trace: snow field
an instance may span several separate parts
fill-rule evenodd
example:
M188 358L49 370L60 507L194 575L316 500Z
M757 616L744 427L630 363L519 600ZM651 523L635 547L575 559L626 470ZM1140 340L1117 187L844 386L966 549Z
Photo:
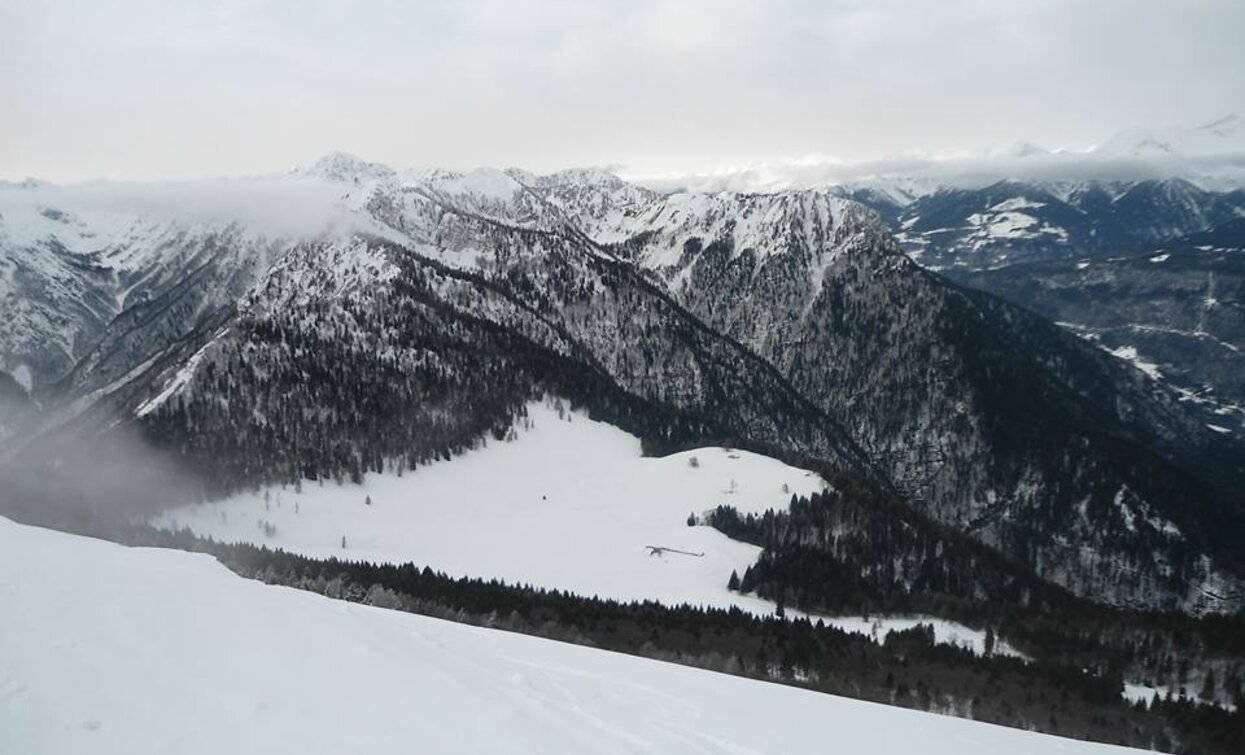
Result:
M403 474L370 474L362 485L304 482L301 493L277 487L167 512L153 523L168 528L186 527L197 534L228 542L252 542L314 557L425 565L453 576L492 578L622 601L645 600L723 608L736 607L763 616L774 612L773 602L725 589L732 570L741 575L757 558L761 548L732 540L708 526L687 527L687 517L727 503L746 514L786 508L792 494L807 495L826 487L820 476L761 455L717 447L697 449L661 458L642 457L639 439L619 429L555 406L553 401L530 403L513 442L490 442L489 446ZM935 617L827 617L829 624L883 641L890 631L908 629L921 622L934 624L936 642L984 650L985 632ZM652 556L646 546L672 548L704 556L668 552ZM1019 654L1000 641L996 653Z
M403 474L370 474L362 485L305 482L300 493L278 487L166 512L154 524L170 528L187 527L197 534L231 542L255 542L310 556L425 565L453 576L491 578L624 601L653 599L666 603L727 607L738 605L757 613L772 613L773 605L764 600L730 593L725 587L733 569L741 573L756 560L760 548L731 540L708 526L688 527L687 517L726 503L746 513L786 507L792 494L807 495L826 486L819 476L760 455L721 448L702 448L662 458L642 457L639 439L618 429L546 403L533 402L513 442L489 441L489 446ZM703 557L669 552L651 556L647 546L677 549ZM273 535L265 535L264 522L276 527Z
M795 754L827 751L972 755L1086 755L1132 751L842 698L571 645L354 604L239 578L205 555L158 549L135 549L0 520L0 604L7 610L0 628L0 751L10 755L85 753L111 755L299 752L308 755L344 753L600 753Z

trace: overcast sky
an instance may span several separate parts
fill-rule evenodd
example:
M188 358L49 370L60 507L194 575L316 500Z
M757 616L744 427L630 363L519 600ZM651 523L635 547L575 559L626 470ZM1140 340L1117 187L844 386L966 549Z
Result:
M904 151L983 149L1025 140L1053 147L1084 148L1128 127L1193 125L1228 112L1245 113L1245 2L1238 0L803 0L648 2L644 0L329 1L0 0L0 178L35 176L55 180L179 177L280 171L338 149L400 167L514 165L541 171L574 165L622 165L632 174L697 171L818 155L865 161Z

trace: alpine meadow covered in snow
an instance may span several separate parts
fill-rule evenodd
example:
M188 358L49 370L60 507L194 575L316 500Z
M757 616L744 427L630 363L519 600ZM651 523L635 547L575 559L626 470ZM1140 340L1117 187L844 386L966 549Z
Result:
M0 626L0 754L217 753L1003 753L1239 755L1245 739L1245 126L1245 9L1232 3L735 1L307 3L0 1Z

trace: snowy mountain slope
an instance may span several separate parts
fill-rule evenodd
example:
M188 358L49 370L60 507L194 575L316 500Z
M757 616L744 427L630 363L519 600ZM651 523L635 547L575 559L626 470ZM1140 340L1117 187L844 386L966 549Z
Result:
M923 265L952 276L1020 263L1114 256L1204 231L1245 215L1245 195L1241 191L1221 192L1207 191L1182 178L1159 180L1050 182L1005 180L983 187L966 188L949 186L900 204L889 196L853 187L836 187L836 191L864 203L883 215L910 255Z
M1157 393L1106 358L1035 318L992 299L970 296L908 262L879 219L856 205L817 191L770 195L673 195L650 211L622 218L616 252L651 268L688 310L769 360L800 391L837 419L892 483L930 515L1029 562L1075 592L1128 602L1153 600L1155 580L1190 585L1181 602L1187 607L1214 605L1218 595L1241 595L1239 579L1204 563L1172 564L1194 527L1210 538L1243 514L1230 491L1240 490L1243 456L1179 407L1176 394ZM1199 491L1196 496L1225 518L1222 527L1194 517L1184 519L1178 542L1132 536L1114 498L1124 489L1127 505L1180 518L1188 508L1158 491L1197 468L1230 492ZM1163 449L1175 463L1142 473L1129 458L1142 448ZM1083 431L1086 424L1106 428L1139 448L1127 449ZM1087 565L1078 540L1112 568ZM996 199L990 205L1016 212L1033 204ZM774 219L755 235L747 218ZM1053 543L1035 534L1049 527L1062 533ZM1038 450L1056 447L1074 450L1061 459ZM1018 397L1046 396L1042 410ZM1093 517L1080 514L1086 500L1095 500ZM1218 558L1234 559L1226 539ZM1175 445L1200 449L1187 455L1170 443Z
M1206 422L1220 427L1236 425L1237 408L1245 399L1232 367L1236 328L1231 303L1212 307L1213 333L1197 331L1204 299L1212 277L1230 302L1238 273L1232 252L1243 247L1238 230L1245 214L1245 194L1207 192L1182 179L1160 181L1052 183L1005 181L980 189L949 188L900 205L868 192L846 192L881 212L913 259L957 282L990 292L1072 326L1078 334L1106 336L1103 345L1115 354L1131 348L1144 356L1141 361L1166 366L1154 375L1205 410ZM1182 260L1163 266L1164 256L1180 251ZM1135 265L1128 260L1154 260L1154 264Z
M21 184L0 186L0 297L5 315L0 321L0 370L27 374L30 392L51 412L75 413L74 402L86 396L106 394L162 359L178 359L179 345L215 328L274 261L306 239L335 233L336 223L351 224L339 206L339 191L320 179L290 178L192 182L166 185L94 184L69 187Z
M885 753L1123 753L1132 751L867 703L521 636L351 604L240 579L206 556L151 549L135 549L0 521L0 600L12 611L0 627L0 747L15 755L85 751L100 753L197 753L288 751L311 753L432 751L444 753L612 752L790 753L823 751L827 745ZM799 720L801 726L757 726L758 721Z
M699 448L657 458L642 456L639 438L565 408L560 400L530 403L514 437L402 475L372 474L360 485L318 484L306 480L297 487L277 486L164 512L152 521L158 527L191 531L223 542L247 542L319 558L345 558L380 563L413 563L455 576L496 579L623 601L657 600L667 605L735 606L764 615L775 611L772 602L726 589L731 573L741 574L756 561L761 548L729 539L709 526L688 527L686 518L725 503L746 514L784 509L793 495L806 496L826 486L818 475L754 453L717 447ZM862 617L827 618L828 623L882 639L893 629L909 629L922 621L934 624L937 641L983 650L984 633L953 622L928 617L863 619ZM685 551L650 554L649 545ZM1015 653L1000 642L997 653Z
M1095 149L1095 153L1106 156L1125 156L1129 157L1164 156L1208 157L1245 154L1245 121L1235 114L1229 114L1192 128L1174 127L1155 129L1134 129L1120 133Z
M387 178L395 175L395 170L383 164L365 161L353 155L342 152L332 152L322 157L310 166L292 171L297 175L321 179L332 182L353 183L370 180Z
M659 600L667 604L738 605L768 613L772 605L726 591L731 571L741 572L755 561L760 548L731 540L710 527L688 527L686 519L724 502L737 502L742 511L784 508L791 497L821 490L825 484L817 475L750 452L704 447L660 458L643 457L639 438L550 402L529 404L514 441L502 441L408 473L372 475L360 486L303 482L301 490L273 488L167 512L154 523L169 528L187 527L197 534L225 541L250 541L320 558L337 557L396 563L414 562L456 576L494 578L621 600ZM700 558L671 552L652 557L649 545L703 554ZM272 525L276 529L268 536L258 522Z
M995 301L971 296L907 261L879 218L856 203L824 190L763 196L729 193L658 196L591 171L537 177L517 171L395 173L335 155L322 175L285 177L282 185L322 187L339 230L287 230L292 236L210 331L192 330L190 316L169 332L190 333L164 362L142 367L115 403L131 413L143 409L143 427L161 447L175 449L202 473L213 495L252 485L317 477L362 479L372 472L417 466L476 447L489 432L503 435L525 402L544 393L561 395L666 450L732 437L829 462L894 487L914 506L1074 589L1102 600L1201 609L1238 596L1231 541L1242 514L1229 498L1244 474L1229 442L1116 363L1045 323ZM1172 521L1180 537L1129 530L1130 513ZM1036 209L1003 196L987 206L1000 215ZM144 355L124 337L111 354ZM118 321L99 343L131 331ZM1019 396L1048 398L1044 412Z
M229 419L147 416L176 434L206 423L227 422L232 428L223 432L242 448L255 441L264 447L247 449L227 474L291 480L330 457L335 468L354 463L328 447L344 441L336 429L309 419L325 409L326 393L305 396L282 389L288 379L309 388L316 382L349 404L351 443L384 446L381 455L416 460L427 454L409 441L427 446L465 415L478 414L479 423L455 438L455 449L474 443L482 431L505 423L532 391L531 380L564 384L578 371L574 390L649 402L685 415L682 421L719 438L734 434L771 443L795 443L822 456L862 468L868 464L825 415L807 403L765 361L691 317L657 287L573 230L551 207L538 221L550 227L510 224L522 203L541 200L526 189L515 194L515 205L481 214L484 201L472 193L466 200L416 186L396 193L379 184L364 187L366 208L389 225L388 236L360 236L353 257L396 272L354 280L355 263L326 261L324 245L310 244L272 268L239 305L239 317L228 335L210 349L204 367L229 365L248 374L227 376L235 395L226 408L210 399L215 386L190 383L170 412L228 412ZM381 427L409 412L422 417L377 435L377 422L349 394L373 385L369 405L391 405ZM457 406L453 411L427 400L430 391ZM321 369L321 359L338 351L331 373ZM282 457L279 475L261 458ZM203 437L170 442L197 444ZM337 286L343 274L354 283Z
M1115 355L1132 361L1156 379L1176 388L1188 404L1202 409L1207 423L1236 433L1245 428L1245 312L1242 302L1245 294L1245 243L1220 237L1219 243L1199 244L1217 237L1199 235L1134 254L1104 258L1087 258L1076 263L1044 262L1015 265L959 275L959 281L1016 302L1051 319Z

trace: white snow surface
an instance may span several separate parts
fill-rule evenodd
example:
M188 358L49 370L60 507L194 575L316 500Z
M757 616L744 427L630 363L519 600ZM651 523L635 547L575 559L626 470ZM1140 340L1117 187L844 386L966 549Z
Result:
M208 556L158 549L135 549L0 520L0 602L7 610L0 632L0 750L8 755L46 755L76 752L110 755L228 753L493 753L809 753L835 750L879 753L1079 755L1137 752L875 704L581 647L359 605L236 577Z
M662 458L641 457L640 440L619 429L566 410L560 413L552 399L527 406L529 425L511 442L491 442L487 447L404 474L368 475L363 485L304 482L302 494L281 486L236 495L223 501L186 507L165 513L154 521L157 526L188 529L224 541L262 544L317 558L335 557L397 564L412 562L457 576L491 578L623 601L642 600L741 609L763 616L775 612L773 602L725 589L732 570L740 574L757 559L760 548L730 539L708 526L687 527L686 519L723 503L747 514L787 508L791 494L806 495L826 487L820 476L761 455L717 447L696 449ZM826 623L882 641L889 632L932 623L936 641L984 652L985 632L932 616L902 617L825 617ZM698 557L671 552L649 556L648 545L704 554ZM1022 655L1000 640L996 654ZM264 532L264 522L277 528L271 537Z
M610 245L643 238L643 244L633 259L638 266L655 271L672 291L689 284L696 255L689 252L689 242L704 248L717 243L726 244L734 257L748 254L762 267L771 258L803 249L811 302L820 290L827 267L841 256L862 248L873 248L870 242L885 233L882 220L864 206L839 196L834 189L821 189L813 191L770 194L743 194L725 191L712 194L680 192L662 196L630 195L621 204L578 215L577 220L586 234L599 244Z
M1031 200L1024 197L1012 197L994 205L989 210L997 212L1014 211L1028 209L1037 209L1045 206L1045 203Z
M1016 240L1035 239L1045 236L1066 240L1067 234L1065 230L1042 222L1017 208L1041 207L1040 203L1031 202L1018 198L997 204L984 213L974 213L967 218L972 230L971 240L975 248L980 248L998 239L1009 239Z
M142 417L147 415L185 387L191 380L198 365L215 339L212 340L198 350L182 365L159 393L141 404L135 411L135 417Z
M451 195L466 194L499 202L510 201L522 187L517 181L500 170L492 168L478 168L467 173L433 183L438 190Z
M1165 699L1169 693L1179 699L1179 693L1172 691L1167 685L1154 685L1126 682L1124 685L1123 698L1132 704L1143 700L1148 703L1154 700L1156 696L1160 699ZM1199 704L1206 705L1216 705L1230 712L1235 711L1237 707L1233 704L1220 701L1203 699L1198 695L1194 695L1190 698L1186 692L1185 697Z
M826 624L846 631L864 635L882 644L891 631L907 631L921 624L932 625L936 643L963 647L981 655L985 653L985 632L934 616L912 616L908 617L890 616L841 616L837 617L820 617ZM1026 658L1026 656L1001 639L996 638L993 655Z
M1129 363L1155 380L1162 380L1162 374L1157 364L1146 360L1134 346L1128 345L1112 349L1104 349L1116 357Z
M11 371L11 375L18 384L29 394L33 388L33 379L31 371L28 365L24 364L20 364Z
M660 458L643 457L637 437L569 410L559 413L552 401L528 405L529 430L520 427L516 441L500 442L403 474L371 474L362 485L304 482L302 492L277 487L167 512L154 522L161 527L187 527L197 534L231 542L253 542L311 556L424 565L451 575L491 578L619 600L657 600L670 605L739 606L755 613L773 613L773 604L752 596L740 596L725 589L732 569L740 574L757 559L759 547L729 539L711 527L686 525L690 512L698 516L719 504L731 504L744 513L786 508L792 494L807 495L826 486L818 475L757 454L722 448L701 448ZM699 557L670 552L650 556L647 545L705 554ZM276 525L276 535L266 537L261 523Z

